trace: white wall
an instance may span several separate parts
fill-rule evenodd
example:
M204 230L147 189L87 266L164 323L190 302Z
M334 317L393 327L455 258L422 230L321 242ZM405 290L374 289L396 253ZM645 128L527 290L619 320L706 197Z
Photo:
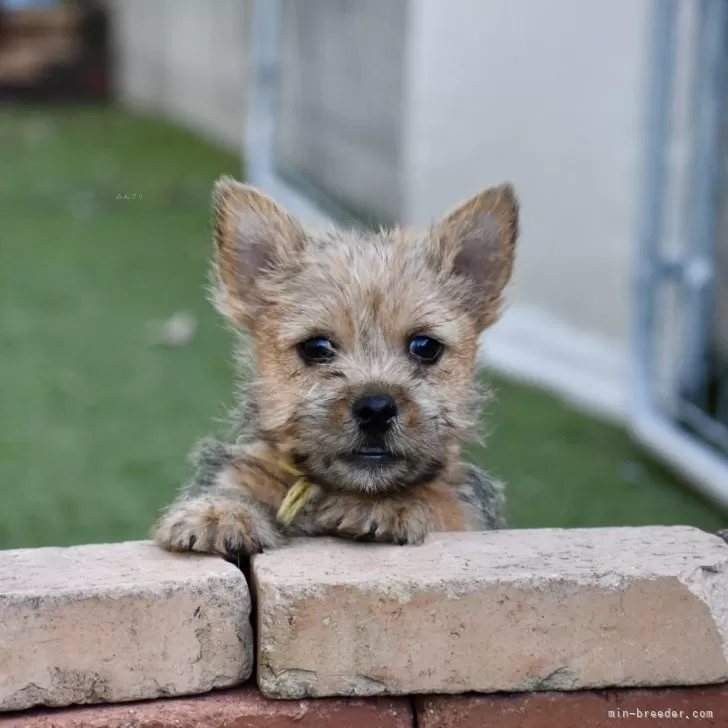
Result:
M409 119L403 130L409 160L406 215L409 222L426 223L431 216L484 186L509 179L516 184L522 201L522 232L513 301L546 309L567 323L624 344L629 328L631 261L641 189L640 171L649 3L643 0L607 0L600 2L577 0L449 0L420 0L415 2L410 57Z
M633 303L633 267L643 196L643 164L651 34L656 0L448 0L413 0L408 51L406 119L402 125L404 194L403 215L406 222L425 225L444 210L487 185L509 180L516 185L521 200L522 226L515 276L509 295L510 310L489 336L492 364L554 388L606 414L622 417L626 410ZM671 157L672 171L684 168L685 119L678 119ZM691 15L697 2L681 1L680 43L689 42ZM687 70L682 63L678 72L684 83ZM684 97L676 105L685 109Z
M158 113L237 151L242 141L245 106L245 89L250 69L250 0L110 0L115 53L117 93L125 104L153 113Z

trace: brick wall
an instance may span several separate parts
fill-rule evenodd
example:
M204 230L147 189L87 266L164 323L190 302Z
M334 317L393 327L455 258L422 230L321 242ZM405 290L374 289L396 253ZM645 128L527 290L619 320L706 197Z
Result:
M475 727L622 726L728 725L728 546L718 537L690 528L644 528L508 531L478 534L435 534L421 547L366 545L325 539L303 540L253 558L248 583L239 568L214 557L169 555L147 542L0 552L0 726L155 728L195 726L254 728L258 726Z

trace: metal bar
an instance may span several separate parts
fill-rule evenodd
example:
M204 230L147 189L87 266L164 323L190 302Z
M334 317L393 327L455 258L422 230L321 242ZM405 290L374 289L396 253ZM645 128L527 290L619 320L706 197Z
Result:
M276 98L281 7L279 0L256 0L252 5L251 60L251 82L248 94L248 104L243 142L243 150L247 175L250 179L258 180L267 178L273 172L273 143L274 125L272 121L276 116Z
M314 225L326 224L330 218L322 210L279 177L275 167L275 146L274 141L278 108L278 77L279 71L281 14L283 10L283 0L254 0L252 7L251 60L252 72L242 144L246 179L273 197L302 222Z
M635 284L636 317L633 332L633 362L630 426L635 439L688 479L707 496L728 509L728 465L711 448L691 437L667 418L657 405L654 388L657 306L656 295L662 272L660 248L664 232L664 215L666 180L665 153L669 138L669 122L674 74L674 50L676 46L677 3L673 0L653 0L653 20L648 90L649 96L645 134L644 185L643 212L638 233Z
M690 182L691 198L688 202L686 239L690 247L686 261L683 291L686 308L685 333L686 344L679 374L683 396L687 396L702 409L707 409L707 373L706 358L712 307L714 298L714 278L715 244L721 183L721 132L724 105L726 22L728 18L728 4L723 0L701 0L696 42L698 56L696 61L692 108L694 115L694 143Z
M717 395L716 412L716 419L728 427L728 368L724 367L722 372L719 376L719 384L720 390Z
M679 283L683 283L686 276L687 264L684 258L670 260L660 256L658 251L655 275L655 282L661 282L670 281Z
M636 304L636 320L633 333L633 357L632 406L637 410L654 405L654 356L656 330L656 293L660 272L660 246L663 235L666 180L665 150L669 136L669 124L674 74L674 52L676 33L676 0L654 0L654 23L652 33L648 88L650 96L648 103L645 140L645 155L643 165L643 185L644 193L642 219L638 239L634 292Z
M681 421L688 427L692 429L698 433L714 446L728 453L728 428L720 422L709 415L699 407L688 401L681 401L679 405L679 413Z

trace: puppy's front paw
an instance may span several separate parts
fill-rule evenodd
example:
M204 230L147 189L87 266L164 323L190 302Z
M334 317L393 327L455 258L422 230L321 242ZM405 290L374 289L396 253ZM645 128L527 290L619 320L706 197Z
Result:
M266 548L274 547L280 544L281 536L267 514L253 503L240 503L212 497L202 497L197 499L181 500L172 504L155 526L153 536L156 543L166 550L177 552L191 551L221 555L227 559L257 553Z
M416 503L390 500L367 502L361 498L332 497L319 505L315 517L317 532L360 541L370 541L402 545L409 544L419 544L423 542L429 530L427 515Z

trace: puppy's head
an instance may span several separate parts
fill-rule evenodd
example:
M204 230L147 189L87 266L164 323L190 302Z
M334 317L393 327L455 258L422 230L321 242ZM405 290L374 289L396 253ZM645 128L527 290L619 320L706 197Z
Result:
M457 452L458 443L476 423L478 399L475 388L475 361L479 334L497 319L503 288L511 276L518 225L518 203L509 184L485 190L453 211L424 235L398 229L369 234L346 232L309 233L277 204L257 190L224 177L216 185L213 202L218 308L235 324L250 329L257 366L253 392L260 431L314 481L331 490L386 492L434 479Z

